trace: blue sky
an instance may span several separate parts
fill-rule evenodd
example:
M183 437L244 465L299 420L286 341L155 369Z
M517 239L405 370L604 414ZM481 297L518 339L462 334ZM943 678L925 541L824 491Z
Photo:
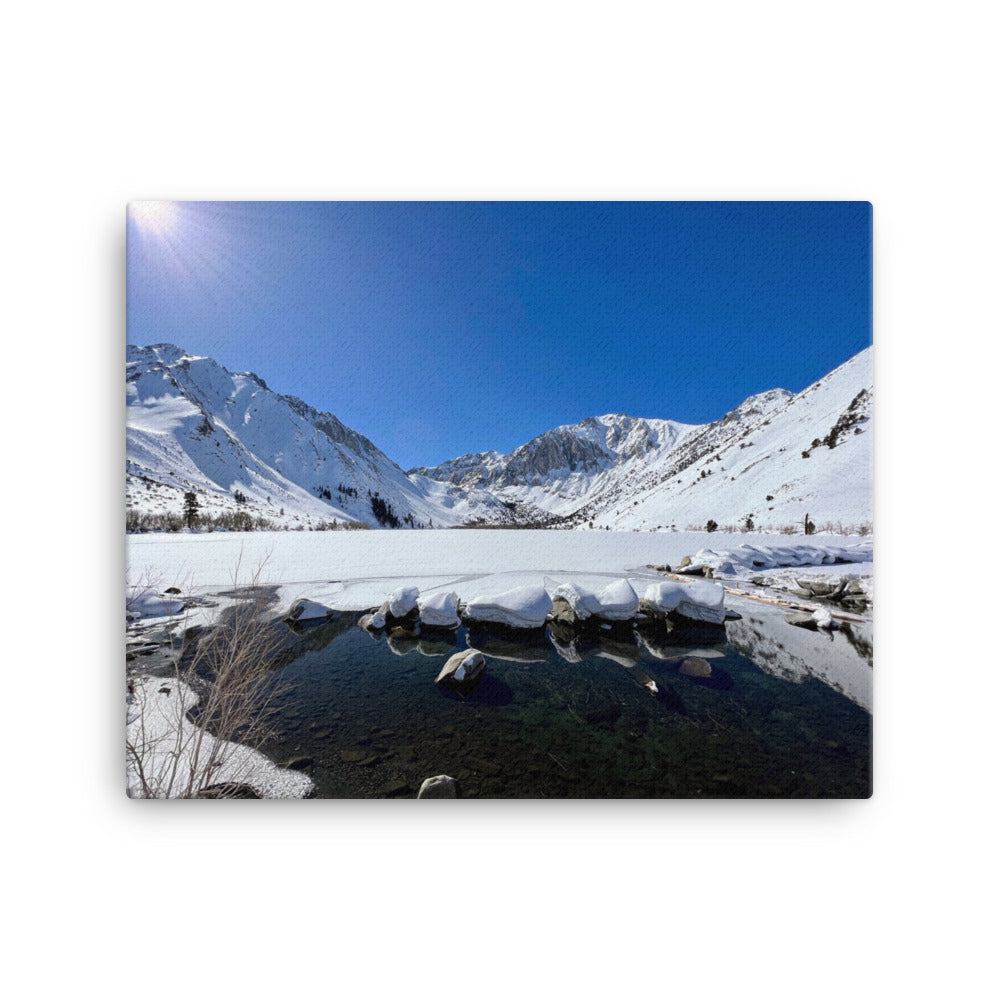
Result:
M863 202L708 203L682 202L395 202L133 202L127 217L127 341L131 344L173 343L235 371L255 371L276 391L296 395L365 435L403 467L434 464L470 451L509 451L552 427L612 411L700 424L717 418L754 393L778 386L797 392L871 343L871 206Z

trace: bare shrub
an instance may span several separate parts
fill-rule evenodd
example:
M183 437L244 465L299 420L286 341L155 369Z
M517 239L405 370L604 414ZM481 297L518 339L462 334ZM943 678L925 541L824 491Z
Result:
M133 675L128 681L128 713L126 731L126 759L128 795L139 798L191 798L216 785L216 797L243 796L248 785L263 797L280 794L283 781L289 796L301 797L309 780L302 774L283 772L258 752L268 736L273 701L280 690L269 668L282 641L282 633L264 612L268 604L257 572L249 585L234 588L240 601L224 610L212 625L188 630L185 644L169 676Z

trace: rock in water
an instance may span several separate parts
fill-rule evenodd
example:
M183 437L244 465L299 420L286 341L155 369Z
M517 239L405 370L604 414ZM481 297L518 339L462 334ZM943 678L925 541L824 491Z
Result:
M367 631L376 631L384 629L386 623L385 614L380 610L372 613L366 614L358 621L358 625Z
M705 659L701 657L687 657L681 663L679 669L680 674L691 677L699 677L706 678L711 676L712 672L711 664Z
M417 799L430 798L457 798L457 784L454 778L446 775L438 775L427 779L422 784L417 795Z
M481 653L474 649L454 654L447 661L436 679L437 683L462 695L466 696L474 692L480 681L485 667L485 659Z
M473 680L481 674L485 666L485 659L481 653L475 650L456 653L448 659L436 679L437 684L450 680L458 682L468 682Z

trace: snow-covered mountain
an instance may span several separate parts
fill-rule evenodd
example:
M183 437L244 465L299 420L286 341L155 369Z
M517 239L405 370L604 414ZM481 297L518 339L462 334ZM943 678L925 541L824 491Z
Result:
M746 525L748 517L758 531L803 524L806 516L821 530L825 525L870 526L873 520L873 381L872 348L868 348L795 396L780 389L752 397L731 413L685 437L663 461L613 494L597 494L573 515L576 524L585 519L613 530L704 527L711 518L721 527Z
M649 468L698 428L668 420L635 418L618 413L584 419L579 424L562 426L546 432L507 455L492 452L465 455L433 468L410 469L409 476L420 483L428 480L472 491L478 490L503 501L507 508L516 510L519 518L542 522L572 514L586 501Z
M377 524L380 513L388 525L394 517L400 526L462 523L468 513L458 495L439 484L415 483L367 438L297 398L276 393L255 373L231 373L209 358L193 356L170 344L126 348L126 476L127 508L148 513L181 512L184 492L194 492L204 514L240 511L281 525L304 526L336 520ZM478 498L475 509L491 509L489 498Z
M275 393L254 373L232 374L208 358L196 358L171 345L127 349L126 369L128 413L127 486L130 509L179 510L184 491L196 491L207 509L233 509L237 491L246 499L241 508L281 523L350 520L377 525L377 500L389 505L400 526L447 526L470 522L645 530L746 524L748 517L758 530L803 523L806 513L820 529L826 522L860 525L872 522L872 348L867 349L798 395L778 388L753 396L715 422L699 426L613 413L550 430L506 455L494 451L465 455L434 467L403 471L366 438L296 398Z

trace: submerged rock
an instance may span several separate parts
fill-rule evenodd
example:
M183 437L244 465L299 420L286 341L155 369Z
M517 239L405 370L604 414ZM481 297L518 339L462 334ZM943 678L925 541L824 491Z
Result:
M305 755L300 755L291 758L280 765L291 770L304 771L314 766L314 757Z
M457 798L457 783L455 779L447 775L438 775L424 780L418 792L417 799Z
M394 639L418 639L419 635L418 631L400 626L395 626L390 629L389 636Z
M678 669L679 673L685 676L706 678L712 676L712 667L708 660L701 657L694 656L685 658L681 663Z

